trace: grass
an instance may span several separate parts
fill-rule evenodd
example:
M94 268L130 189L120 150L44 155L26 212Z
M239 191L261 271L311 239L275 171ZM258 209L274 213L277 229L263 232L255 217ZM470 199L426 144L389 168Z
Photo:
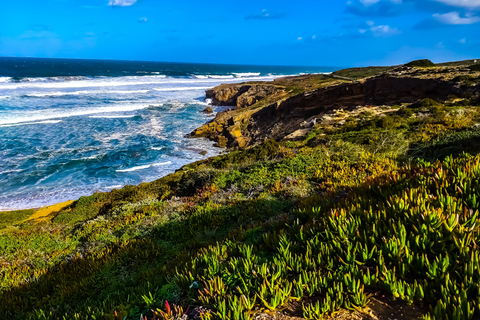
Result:
M416 103L379 108L374 112L345 112L318 122L303 140L280 142L269 140L258 146L189 164L176 172L153 182L83 197L66 206L54 207L34 223L28 219L36 213L32 210L0 213L0 319L140 319L180 319L184 313L203 319L251 319L257 312L282 312L288 306L296 306L298 314L309 319L320 319L341 310L360 309L368 305L374 293L379 292L390 300L423 307L425 319L472 319L480 317L479 210L480 171L479 108L475 100L457 99L445 102L425 99Z
M2 228L3 229L4 229L15 225L31 216L36 211L32 210L15 210L17 211L0 212L0 233Z

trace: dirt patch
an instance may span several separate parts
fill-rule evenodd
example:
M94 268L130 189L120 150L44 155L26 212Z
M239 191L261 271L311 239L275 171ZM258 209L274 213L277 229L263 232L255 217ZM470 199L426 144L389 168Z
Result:
M59 203L54 205L41 208L38 210L25 221L32 221L37 223L42 221L49 220L49 216L53 213L59 212L61 210L72 204L74 201L70 200L65 202Z

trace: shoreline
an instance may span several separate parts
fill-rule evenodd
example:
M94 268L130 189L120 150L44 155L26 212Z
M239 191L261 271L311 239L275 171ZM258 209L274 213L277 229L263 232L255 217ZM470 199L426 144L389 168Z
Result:
M50 209L48 208L55 207L67 203L72 203L79 200L82 196L90 196L94 193L90 194L84 195L73 200L71 199L42 206L27 207L11 209L6 209L0 208L0 215L4 213L8 213L18 211L22 211L33 210L36 214L40 211ZM217 114L222 112L227 111L232 107L228 106L215 106L211 104L211 101L208 101L205 94L203 101L206 101L206 106L211 107L215 107L220 110L216 113L211 113L211 119L206 122L201 125L203 125L207 123L213 119ZM205 160L209 158L197 160L184 164L172 172L166 174L158 177L149 182L145 181L134 185L137 186L143 183L150 183L154 181L165 177L171 174L180 169L184 166L191 164L195 162ZM191 147L186 147L183 149L197 153L204 156L206 154L207 150L201 148ZM231 151L226 148L218 147L222 150L218 155L227 153ZM123 188L127 185L121 187L113 188L107 191L101 191L106 193ZM184 137L187 139L198 139L187 135ZM213 141L207 138L202 138L208 141ZM63 209L65 206L59 209L59 210ZM200 113L204 113L201 110Z
M348 110L357 105L366 105L371 99L371 95L382 96L368 90L369 86L376 87L378 92L385 95L385 101L377 101L377 104L392 104L402 103L396 96L406 99L409 94L397 94L392 98L388 88L393 84L407 92L414 86L419 93L423 87L426 95L433 83L438 90L438 99L445 99L448 94L460 95L450 81L438 82L436 78L423 78L415 73L415 69L402 67L386 70L381 68L380 73L368 77L361 81L351 81L352 70L346 70L348 77L343 73L336 72L329 74L322 73L282 77L276 78L272 81L231 83L223 84L205 91L204 100L208 106L222 106L223 110L218 112L201 125L184 137L188 139L195 138L203 138L210 141L216 142L215 146L223 149L220 155L239 149L245 149L268 139L281 140L300 131L308 131L304 123L315 123L318 116L307 118L307 114L324 114L338 107L333 100L330 106L325 106L330 103L324 96L334 100L339 96L343 97L343 105L339 108ZM312 111L310 107L305 109L305 116L302 112L302 104L308 104L312 98L317 101L322 101L319 111ZM46 206L16 209L0 209L0 213L27 210L37 211L56 204ZM292 84L303 87L304 91L296 92L295 86L290 93L285 91L285 87ZM310 81L325 81L325 85L308 86ZM209 158L205 158L186 163L174 170L176 171L184 166ZM299 117L291 117L290 110L301 113ZM281 127L280 133L275 134L272 125ZM155 178L152 182L167 176L173 172ZM412 96L411 100L418 100L423 96ZM375 71L375 67L371 70L360 70L364 72ZM351 94L356 99L348 100ZM267 87L275 86L273 91ZM241 100L243 94L247 98ZM125 186L111 189L121 189ZM288 119L295 119L294 123ZM273 112L274 116L268 116ZM326 110L320 111L321 107Z

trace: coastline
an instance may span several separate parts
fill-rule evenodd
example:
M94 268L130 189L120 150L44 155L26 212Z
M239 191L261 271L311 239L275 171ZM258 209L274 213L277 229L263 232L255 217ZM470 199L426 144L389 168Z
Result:
M435 97L435 92L430 89L436 86L437 98L445 99L450 95L461 95L456 85L447 81L439 82L435 79L422 78L415 75L415 70L397 66L379 69L380 74L360 81L350 77L358 71L349 69L329 74L314 74L280 77L268 82L251 81L223 84L205 91L204 101L207 106L221 108L211 119L185 136L187 138L203 138L215 142L215 146L224 149L218 154L225 154L235 150L242 150L256 145L268 139L281 140L286 138L297 139L305 137L311 129L311 124L324 115L334 109L352 110L354 106L373 102L377 105L395 104L414 101L422 98L422 92ZM394 96L385 91L388 87L404 88L405 92ZM0 209L0 213L23 210L33 210L38 211L48 206L17 209ZM323 101L318 111L312 109L309 99ZM414 87L417 92L415 96L409 96L408 92ZM200 159L182 165L173 171L177 171ZM341 105L334 102L339 96L344 97ZM349 91L356 97L351 101L347 100ZM295 110L295 116L285 112L281 110ZM377 91L368 92L367 87L375 87ZM185 148L200 154L197 148ZM161 179L172 173L168 173L156 179ZM377 101L372 101L373 94L377 97ZM378 100L382 96L389 100ZM361 70L369 74L371 70ZM271 108L275 110L273 118ZM395 100L398 95L402 100ZM114 188L106 192L122 188ZM396 81L395 85L388 82Z
M380 315L375 303L400 310L413 319L427 313L443 295L440 287L447 279L444 272L431 277L429 261L407 262L392 255L391 244L404 239L405 250L416 256L448 254L448 260L458 262L450 270L468 270L467 264L478 261L478 254L468 245L461 250L472 250L460 256L455 234L465 239L479 234L478 202L474 199L480 163L480 90L480 74L473 73L472 81L444 80L443 84L454 83L466 96L450 96L443 102L434 90L431 97L422 96L416 75L439 77L434 68L407 75L415 86L408 98L419 92L419 100L398 105L372 105L371 101L360 107L348 107L352 96L337 96L344 108L326 109L314 115L316 122L301 124L306 135L284 139L269 139L245 148L230 148L226 154L191 163L158 180L81 198L77 201L39 210L1 216L0 226L2 239L0 266L6 275L2 283L5 294L1 295L0 314L15 313L26 319L35 310L61 309L61 314L94 314L128 318L129 310L150 320L165 309L163 301L167 300L179 316L195 318L198 312L209 312L219 316L220 305L243 298L248 304L228 304L227 312L235 310L253 317L264 317L267 309L286 319L294 314L307 319L313 313L339 312L349 320L363 311ZM389 286L389 279L403 277L419 289L412 290L435 296L431 301L421 296L394 299L395 287ZM252 106L224 112L228 114L257 111L264 116L263 121L299 121L280 108L277 113L268 113L272 104L264 104L256 109ZM432 232L421 232L429 247L419 247L414 234L408 237L408 230L419 230L427 214L444 222ZM373 80L359 80L329 88L335 92L339 87L361 93L354 101L368 97L361 85L398 77L386 73ZM261 284L271 280L272 274L278 274L278 288L289 292L273 306L269 304L274 293L266 293ZM297 92L297 109L305 110L304 98L324 94L325 88ZM326 311L317 311L310 298L329 296L332 302L339 296L344 300L325 304ZM444 203L457 198L461 222L457 225ZM253 130L259 119L252 112L252 121L240 128L242 135L261 133ZM192 290L194 283L211 287L217 298L209 302L204 290ZM465 273L448 272L464 288L472 285ZM376 87L385 94L382 101L398 101L388 87ZM318 286L317 276L324 272L325 284ZM429 196L439 185L444 186L436 196ZM318 105L310 104L312 113L318 112ZM238 293L239 277L245 288ZM252 295L263 295L262 299L251 300ZM388 268L388 275L377 271L382 268ZM356 307L355 315L350 312L352 302ZM406 216L400 206L409 208ZM240 297L248 291L250 299ZM398 94L405 97L403 87Z

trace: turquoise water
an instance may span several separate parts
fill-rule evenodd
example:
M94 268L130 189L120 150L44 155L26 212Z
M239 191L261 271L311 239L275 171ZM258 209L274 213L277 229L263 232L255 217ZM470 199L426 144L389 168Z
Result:
M185 139L185 135L212 118L200 112L209 104L204 101L205 90L222 83L256 80L271 80L280 75L288 75L306 72L330 72L335 68L318 68L214 65L78 60L0 58L0 209L32 208L78 198L99 191L107 191L127 185L152 181L174 171L185 164L219 154L222 150L214 147L212 142L202 139ZM213 107L215 111L221 111L223 107ZM208 153L204 156L199 153L204 150Z

